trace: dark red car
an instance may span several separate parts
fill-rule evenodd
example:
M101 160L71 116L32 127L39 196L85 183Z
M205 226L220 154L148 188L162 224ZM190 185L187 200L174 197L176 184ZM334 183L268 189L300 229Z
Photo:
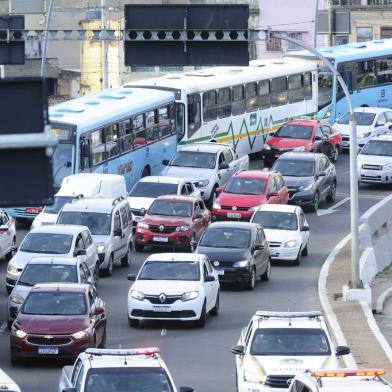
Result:
M330 143L335 147L334 152L334 157L333 161L337 161L341 149L342 139L342 135L329 125L313 120L293 120L284 123L277 131L270 135L265 144L261 154L264 164L269 167L282 153L290 151L317 152L317 146L321 143L323 136L327 136Z
M54 358L75 358L81 352L90 347L104 347L106 342L106 314L104 302L98 296L94 287L87 284L61 283L46 283L35 285L32 289L21 307L17 317L12 326L10 339L11 351L11 362L15 363L21 359L37 357Z
M248 221L261 204L287 204L289 197L288 189L280 173L273 171L250 170L248 171L242 171L238 172L231 177L229 179L222 188L218 188L219 196L214 203L212 210L212 215L215 220L243 220Z
M137 251L142 251L145 245L149 245L162 246L169 245L173 247L192 247L210 223L211 219L210 211L206 207L202 199L190 196L161 196L156 198L145 215L142 220L138 222L135 235L135 247Z

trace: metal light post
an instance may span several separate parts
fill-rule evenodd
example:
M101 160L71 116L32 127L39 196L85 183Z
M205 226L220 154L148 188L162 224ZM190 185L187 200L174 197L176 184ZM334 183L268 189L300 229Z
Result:
M316 48L317 48L317 30L318 20L318 16L319 0L316 0L316 5L314 21L314 34L313 47Z
M352 99L347 86L342 77L329 60L325 57L316 49L309 46L303 42L283 35L273 33L273 37L296 44L312 53L326 65L330 71L334 74L341 86L348 102L350 115L349 119L350 131L350 187L351 231L351 268L352 284L353 288L361 288L361 285L359 271L359 222L358 199L358 185L357 162L357 139L356 124Z
M45 76L45 70L47 51L48 42L49 30L50 22L52 10L53 0L50 0L49 3L48 9L46 14L45 29L45 36L44 41L42 54L41 69L40 75L43 77Z

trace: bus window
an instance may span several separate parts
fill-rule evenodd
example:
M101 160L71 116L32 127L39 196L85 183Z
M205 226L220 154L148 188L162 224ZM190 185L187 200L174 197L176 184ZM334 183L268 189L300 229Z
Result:
M175 111L175 127L173 127L174 131L176 130L177 132L177 140L180 141L184 137L185 131L185 124L184 105L180 103L175 103L175 108L170 111L173 112Z
M319 101L318 109L320 110L330 104L332 100L333 84L333 74L329 72L320 71L318 75L318 103Z
M215 90L211 91L205 92L203 94L203 121L208 122L206 121L216 120L217 116L217 95Z
M218 117L221 118L230 117L231 115L231 91L229 87L225 88L223 88L218 90Z
M373 86L377 84L377 82L375 70L375 60L364 60L366 61L361 61L357 63L357 88L361 88L371 86Z
M267 108L271 106L270 86L270 82L267 80L263 81L258 82L258 104L260 109Z
M377 84L382 84L391 83L392 81L392 57L388 57L386 58L381 58L376 60L377 70Z
M244 91L244 87L243 85L240 85L232 87L232 115L239 115L244 113L245 111Z
M116 156L119 155L118 136L118 125L117 123L108 126L104 128L105 130L106 151L108 159Z
M129 118L128 120L120 121L118 125L119 129L119 138L118 145L119 143L120 154L129 151L131 151L133 147L133 136L130 122Z
M201 108L200 95L198 94L193 94L188 96L188 138L191 138L198 129L200 128L201 124Z
M90 134L88 133L83 135L80 138L80 167L81 171L82 171L91 167L91 163L90 161L91 157L90 138Z
M153 142L158 139L159 139L158 127L156 121L156 115L155 110L153 110L145 113L146 125L145 129L146 133L146 139L147 143L149 143Z
M304 100L304 99L303 76L299 74L295 75L292 75L288 76L288 95L289 103L299 102Z
M92 132L91 132L92 154L92 165L96 165L100 163L106 159L105 148L104 130L97 130Z
M280 78L275 78L271 80L271 86L272 102L272 106L278 106L283 105L287 103L287 78L285 77L278 77Z
M134 116L132 120L133 125L134 139L134 147L136 148L146 144L146 133L145 128L144 117L143 113L138 115Z
M158 116L159 136L161 137L165 137L171 134L170 123L170 121L168 107L158 108Z
M254 82L253 83L249 83L245 85L245 89L246 107L246 111L249 112L257 110L258 106L257 95L257 84L258 83Z
M310 72L306 72L304 75L304 91L305 99L307 100L311 100L312 98L312 73Z

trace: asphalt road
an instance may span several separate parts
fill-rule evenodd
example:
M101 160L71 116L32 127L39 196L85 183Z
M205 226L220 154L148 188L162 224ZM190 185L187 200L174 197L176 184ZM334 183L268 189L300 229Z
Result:
M242 329L256 310L302 310L320 309L317 288L318 275L322 264L328 254L338 241L349 232L350 225L349 182L349 168L348 155L342 155L337 165L338 178L337 199L332 205L342 202L333 213L330 204L324 202L320 206L320 216L315 213L307 213L311 236L309 256L303 258L300 267L278 264L273 264L271 280L267 282L259 282L253 292L233 289L222 290L220 314L216 317L209 318L204 329L198 329L188 325L156 322L144 324L137 329L128 327L126 308L126 300L130 283L126 279L127 273L136 273L149 253L134 253L133 262L129 268L116 267L111 278L102 278L99 283L99 293L106 302L108 313L108 327L107 348L124 348L158 346L178 386L187 385L193 386L197 391L214 392L231 392L235 390L235 365L234 358L229 349L235 344ZM37 361L13 367L9 359L9 333L5 328L6 312L5 306L6 302L5 282L6 262L0 261L0 367L16 380L24 392L44 392L56 391L62 363ZM392 188L387 189L374 186L361 186L359 202L360 214L390 193ZM19 243L28 230L27 226L19 228L17 235ZM251 167L255 169L261 167L260 161L252 160Z

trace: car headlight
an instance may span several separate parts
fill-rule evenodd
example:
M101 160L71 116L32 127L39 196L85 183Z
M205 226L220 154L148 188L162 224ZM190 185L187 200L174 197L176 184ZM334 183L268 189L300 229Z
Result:
M21 295L17 294L11 294L10 297L10 301L16 304L22 304L24 300L24 299Z
M139 228L148 229L149 227L149 225L145 223L141 222L140 221L137 225Z
M294 150L292 151L303 152L305 151L305 147L303 146L299 146L292 149Z
M298 241L296 240L289 240L291 241L287 241L285 244L285 247L288 248L292 248L298 246Z
M233 267L244 268L242 267L247 267L249 265L249 261L247 260L240 260L242 261L238 261L233 264Z
M96 245L96 249L98 253L104 253L105 249L105 244L101 243L100 243Z
M209 180L207 179L203 179L205 180L199 180L197 183L197 187L205 187L209 184Z
M92 330L91 328L87 328L86 330L79 331L71 335L73 338L77 340L86 338L90 336L91 336Z
M243 375L244 381L251 383L253 383L264 384L266 381L266 375L259 373L258 373L251 371L245 369Z
M8 272L14 274L18 273L18 268L13 264L9 263L7 269Z
M199 296L199 292L197 291L189 291L191 292L186 292L182 294L181 300L185 302L186 301L192 300L197 298Z
M18 329L14 327L12 327L11 332L12 335L17 337L21 339L24 339L27 335L27 333L20 329Z
M190 230L190 226L186 225L182 226L178 226L176 227L176 231L178 231L185 232Z
M213 202L213 209L221 209L221 208L220 204L219 204L215 202L214 204Z
M303 185L299 187L299 190L302 191L306 191L310 190L313 186L312 182L311 184L307 185Z
M131 290L131 293L130 294L132 298L137 300L142 301L144 300L144 293L140 291L136 290Z
M271 150L271 146L267 144L264 145L264 150Z

